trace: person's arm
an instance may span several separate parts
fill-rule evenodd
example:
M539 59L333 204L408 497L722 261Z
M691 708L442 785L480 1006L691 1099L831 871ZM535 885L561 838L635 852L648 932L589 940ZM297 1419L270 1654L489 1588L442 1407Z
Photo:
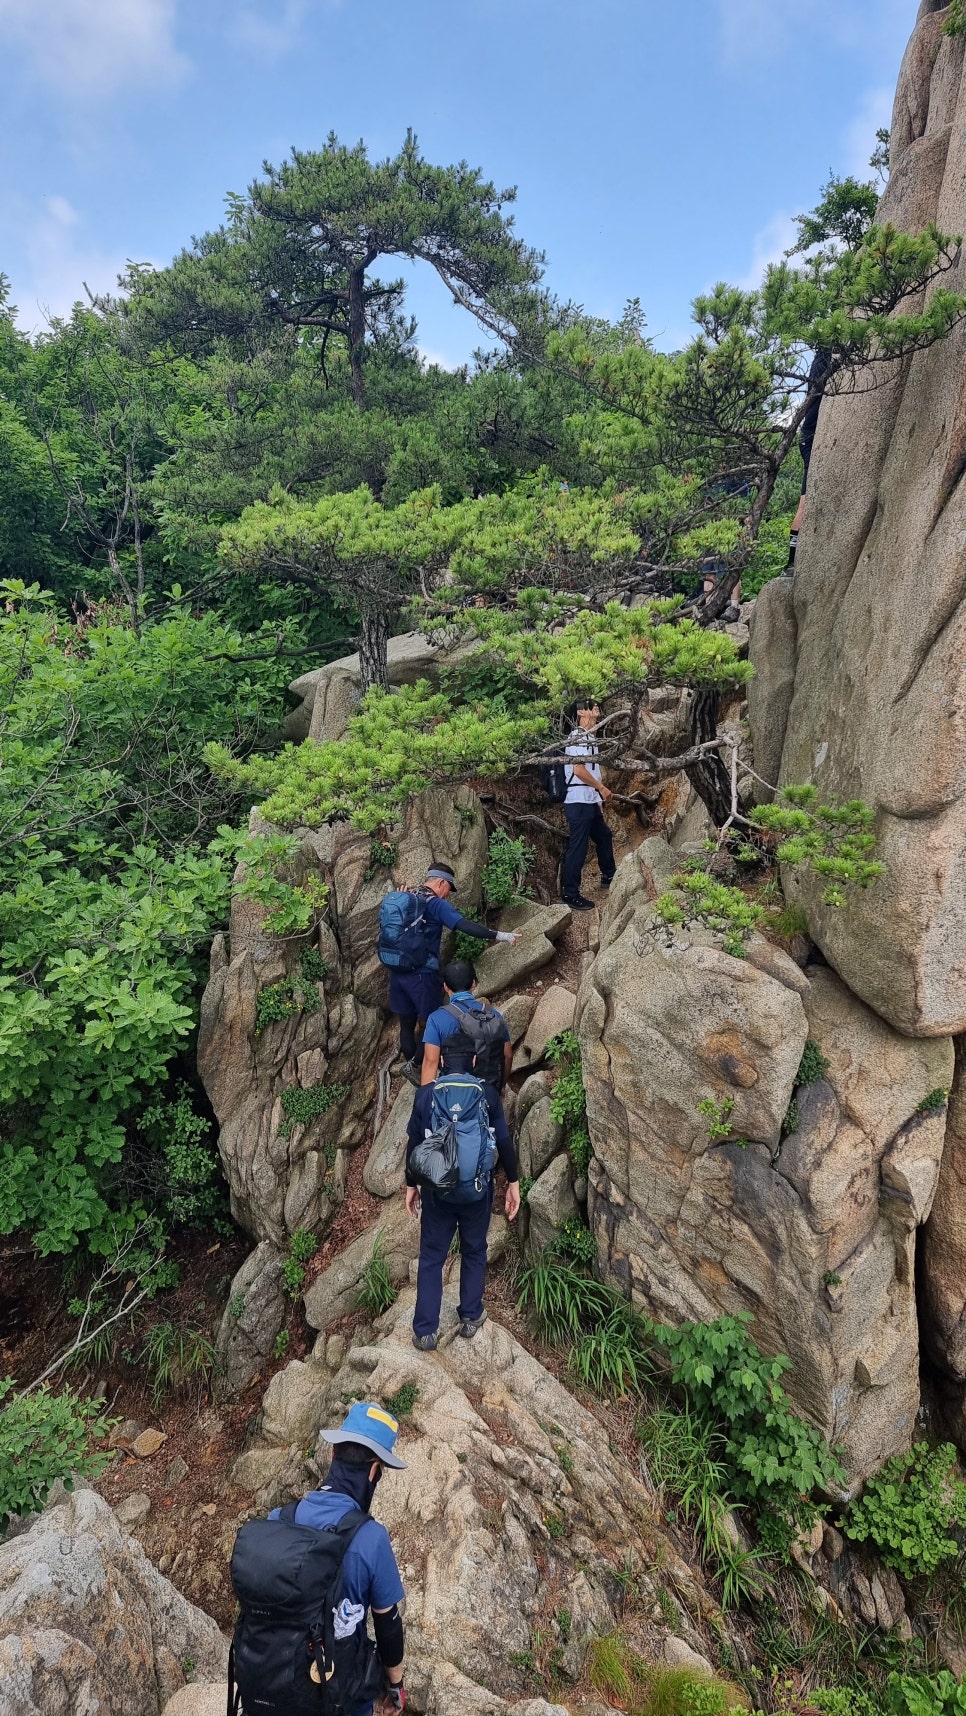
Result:
M391 1707L401 1712L405 1708L406 1698L404 1683L404 1629L397 1603L386 1609L372 1609L375 1644L385 1673L387 1700Z
M501 1098L494 1086L490 1085L486 1087L486 1098L490 1122L494 1131L494 1138L500 1163L510 1184L517 1184L519 1173L516 1150L509 1131Z
M489 942L514 942L518 939L516 935L506 932L493 930L488 926L466 918L446 901L433 896L427 904L427 912L446 927Z
M440 1063L441 1051L440 1045L427 1042L424 1035L423 1044L423 1057L421 1065L421 1085L425 1086L433 1082L438 1073Z
M574 763L572 767L574 777L584 785L592 787L600 796L603 802L607 802L612 796L611 790L593 776L588 768L584 764Z

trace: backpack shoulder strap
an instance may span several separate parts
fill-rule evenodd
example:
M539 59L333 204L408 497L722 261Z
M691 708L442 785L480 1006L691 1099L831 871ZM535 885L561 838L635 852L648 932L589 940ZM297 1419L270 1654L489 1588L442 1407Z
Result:
M280 1508L278 1516L279 1520L292 1524L296 1523L296 1514L300 1502L291 1502Z
M443 1005L442 1010L462 1024L471 1009L460 1007L456 1002L452 1001Z

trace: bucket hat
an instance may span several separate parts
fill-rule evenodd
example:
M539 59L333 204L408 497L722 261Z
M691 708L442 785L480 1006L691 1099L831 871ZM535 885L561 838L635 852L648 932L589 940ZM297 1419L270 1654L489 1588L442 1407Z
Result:
M406 1464L393 1453L399 1427L397 1419L375 1403L356 1402L350 1408L341 1426L335 1429L323 1429L320 1436L333 1446L349 1442L361 1445L386 1465L395 1469L406 1469Z

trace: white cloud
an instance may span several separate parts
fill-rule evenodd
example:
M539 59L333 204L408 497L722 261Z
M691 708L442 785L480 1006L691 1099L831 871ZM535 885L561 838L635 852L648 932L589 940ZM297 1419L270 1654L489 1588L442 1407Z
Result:
M793 217L786 213L776 213L766 225L755 234L752 246L752 259L746 274L736 282L745 291L756 290L761 284L766 267L783 259L785 251L793 245L798 234Z
M117 277L125 266L126 258L102 250L85 235L83 220L67 199L58 194L46 199L44 210L26 229L24 245L25 267L21 275L14 274L12 297L18 308L18 323L25 331L33 332L44 330L52 317L68 317L75 301L86 299L85 285L94 293L116 290Z
M175 0L0 0L0 41L19 46L28 54L34 76L71 94L103 96L131 83L176 81L186 72L189 63L174 46Z
M454 371L462 366L468 359L456 360L449 355L433 348L417 343L416 350L421 366L425 369L436 367L444 371Z
M301 28L308 10L308 0L287 0L277 13L265 16L250 8L242 10L233 27L232 35L238 43L261 59L273 64L296 47L301 37Z
M876 131L891 124L893 101L893 91L889 88L876 88L866 93L855 116L845 129L843 136L843 175L852 174L863 180L873 176L869 163L872 152L876 145Z

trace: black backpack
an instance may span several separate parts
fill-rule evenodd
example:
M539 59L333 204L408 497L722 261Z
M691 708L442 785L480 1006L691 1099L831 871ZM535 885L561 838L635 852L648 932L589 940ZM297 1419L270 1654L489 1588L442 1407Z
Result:
M296 1502L283 1508L276 1520L248 1520L239 1530L231 1557L230 1576L241 1611L234 1632L228 1668L228 1716L258 1716L347 1716L379 1695L384 1676L362 1612L342 1601L342 1574L345 1551L369 1516L353 1507L334 1527L323 1529L295 1524Z
M541 766L539 770L540 785L551 803L560 804L566 801L568 787L567 768L563 762L555 761Z
M455 1050L457 1046L464 1054L473 1054L476 1058L473 1072L483 1083L490 1083L499 1088L503 1081L504 1037L504 1021L502 1015L487 1002L482 1002L479 1008L471 1008L450 1000L442 1009L458 1022L459 1033L447 1040L446 1046Z

